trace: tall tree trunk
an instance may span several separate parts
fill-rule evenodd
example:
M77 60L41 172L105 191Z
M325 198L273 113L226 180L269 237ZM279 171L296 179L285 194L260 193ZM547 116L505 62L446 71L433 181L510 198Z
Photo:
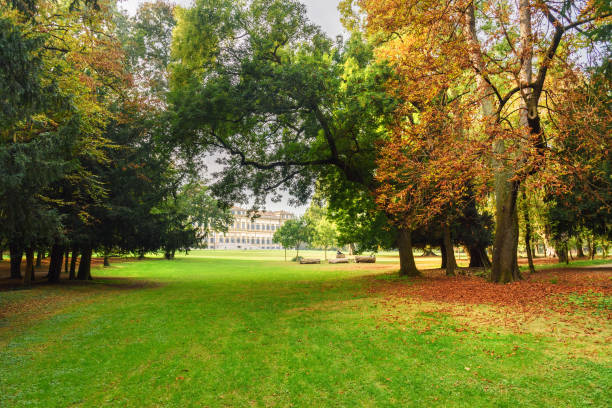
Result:
M455 276L456 261L454 253L454 248L452 240L451 233L449 225L445 223L443 226L443 238L446 254L446 276Z
M26 266L24 276L24 285L30 285L30 284L34 279L34 249L30 247L26 249L25 254L26 252Z
M79 265L77 276L77 280L91 280L91 266L92 248L86 248L81 251L81 259Z
M355 245L354 243L350 243L349 246L349 256L353 256L355 254L356 250Z
M69 248L66 248L64 255L64 273L68 273L69 271L69 255L70 253Z
M577 254L577 258L585 258L585 254L584 254L582 237L579 235L577 236L576 237L576 244Z
M504 167L504 163L499 161L495 163L496 233L494 245L491 280L495 282L508 282L520 279L520 275L517 267L518 225L516 202L519 187L518 182L511 181L512 175L510 171ZM485 127L497 123L498 117L495 107L494 97L495 93L491 85L482 74L485 70L485 65L476 29L476 22L474 6L471 2L465 10L464 25L469 55L471 61L477 74L476 77L482 113L485 120ZM504 140L497 140L493 147L496 155L504 154L505 150Z
M494 243L493 258L491 276L491 281L501 283L506 283L522 279L517 266L518 232L517 198L519 185L518 182L509 182L506 173L501 172L497 175L496 186L496 230Z
M21 265L23 254L23 248L19 247L20 246L13 244L9 244L10 258L10 275L11 279L22 279L21 272Z
M440 243L441 261L441 269L446 269L447 265L447 258L446 247L444 241L444 239L442 239Z
M64 249L60 244L54 244L51 250L50 262L49 267L48 276L49 282L59 282L61 273Z
M491 262L486 252L486 248L475 245L471 245L467 247L470 258L469 268L491 268Z
M590 239L590 243L591 243L589 251L590 253L590 259L593 260L595 259L596 253L596 244L595 239L594 237Z
M286 263L287 260L287 248L284 248L284 257Z
M535 273L535 268L533 260L533 256L531 242L531 237L532 231L530 219L526 193L524 188L522 192L523 194L524 213L525 229L525 245L527 254L529 269L530 273Z
M398 246L400 262L400 267L399 276L419 276L420 274L417 268L414 260L412 243L411 238L411 232L409 229L401 228L399 230L397 242Z
M75 248L73 248L72 253L71 261L70 263L69 280L74 280L76 277L76 262L78 255L78 250Z
M108 255L104 255L103 260L103 266L106 267L110 267L109 257Z
M3 255L4 257L4 253L3 249L0 249L0 261L3 261L4 260Z
M40 250L37 251L36 262L36 267L41 267L42 265L42 254Z

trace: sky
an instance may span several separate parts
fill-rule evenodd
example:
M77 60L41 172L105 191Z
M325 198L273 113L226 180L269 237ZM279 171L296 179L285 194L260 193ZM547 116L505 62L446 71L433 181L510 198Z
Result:
M332 38L345 33L340 22L340 14L337 8L340 0L301 0L302 3L306 5L311 21L322 27L325 32ZM145 0L119 0L120 7L127 10L130 14L134 14L139 4L145 2ZM188 6L193 0L173 0L177 5Z
M312 22L320 26L327 34L330 38L334 38L338 35L347 35L340 22L340 14L337 7L340 0L302 0L302 3L306 5L309 17ZM304 213L308 206L293 207L288 204L289 197L283 197L282 201L278 203L267 202L266 209L271 211L284 210L300 215ZM139 4L146 2L146 0L119 0L119 7L126 10L133 16ZM175 3L182 6L188 6L193 0L174 0ZM216 167L212 162L210 167Z

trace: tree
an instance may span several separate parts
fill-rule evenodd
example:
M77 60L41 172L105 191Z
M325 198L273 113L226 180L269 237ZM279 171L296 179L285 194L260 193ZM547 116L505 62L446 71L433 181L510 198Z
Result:
M374 178L376 151L375 145L387 132L397 102L386 86L393 73L384 62L375 62L372 47L357 34L345 43L334 43L323 35L318 28L307 21L304 6L294 1L262 0L240 5L220 0L198 0L192 9L179 10L174 42L170 100L174 118L174 142L183 147L183 152L191 155L216 154L222 167L220 180L213 187L214 195L228 202L246 202L253 198L255 207L264 205L266 197L278 198L278 189L288 191L297 201L305 202L312 192L314 180L342 179L372 193L377 184ZM401 253L401 274L418 274L413 260L410 230L394 236Z
M547 151L553 144L544 136L545 126L540 116L545 112L548 117L556 117L556 112L541 105L541 97L555 90L556 82L550 80L552 73L559 72L562 66L571 65L572 56L585 51L583 38L575 31L588 32L610 16L610 8L597 1L583 6L581 2L568 1L558 8L556 2L520 0L517 5L509 2L478 3L458 1L444 2L421 0L403 2L371 0L357 2L365 12L365 26L376 29L381 27L401 40L407 32L426 32L428 42L422 42L427 53L429 43L438 44L442 41L453 46L445 47L444 52L430 55L427 61L446 72L446 66L438 64L451 58L452 66L460 68L462 74L459 78L467 81L464 96L481 105L481 118L472 124L472 129L486 136L480 139L489 143L493 147L490 157L490 165L495 177L496 217L494 252L491 279L496 282L507 282L520 278L517 261L518 230L517 199L520 185L529 177L535 175L546 166L555 166L556 161ZM407 57L405 65L410 66L412 60Z
M286 248L294 247L296 250L296 259L299 259L299 249L301 244L310 242L311 233L309 226L305 219L300 218L298 219L292 219L288 220L274 233L273 240L274 243L280 243L285 249L285 262L286 260Z
M310 242L312 245L324 248L325 254L325 259L327 259L327 249L337 243L337 230L335 225L328 217L326 209L320 206L313 200L304 217L311 230L311 234L312 234Z

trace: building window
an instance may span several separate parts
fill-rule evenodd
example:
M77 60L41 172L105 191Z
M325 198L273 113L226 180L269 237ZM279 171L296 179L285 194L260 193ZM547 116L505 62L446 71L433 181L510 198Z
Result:
M216 242L215 241L215 240L212 236L210 239L211 244L212 243Z
M260 230L260 224L256 224L256 230Z

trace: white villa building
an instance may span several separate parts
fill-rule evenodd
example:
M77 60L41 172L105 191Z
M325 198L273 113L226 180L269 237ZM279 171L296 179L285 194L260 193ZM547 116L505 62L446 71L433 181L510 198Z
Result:
M272 242L273 235L287 220L295 218L294 214L284 211L277 211L271 212L265 211L257 213L258 217L252 221L248 214L248 210L238 207L232 207L231 212L234 217L234 224L230 226L227 232L211 232L208 238L208 249L282 249L281 245Z

